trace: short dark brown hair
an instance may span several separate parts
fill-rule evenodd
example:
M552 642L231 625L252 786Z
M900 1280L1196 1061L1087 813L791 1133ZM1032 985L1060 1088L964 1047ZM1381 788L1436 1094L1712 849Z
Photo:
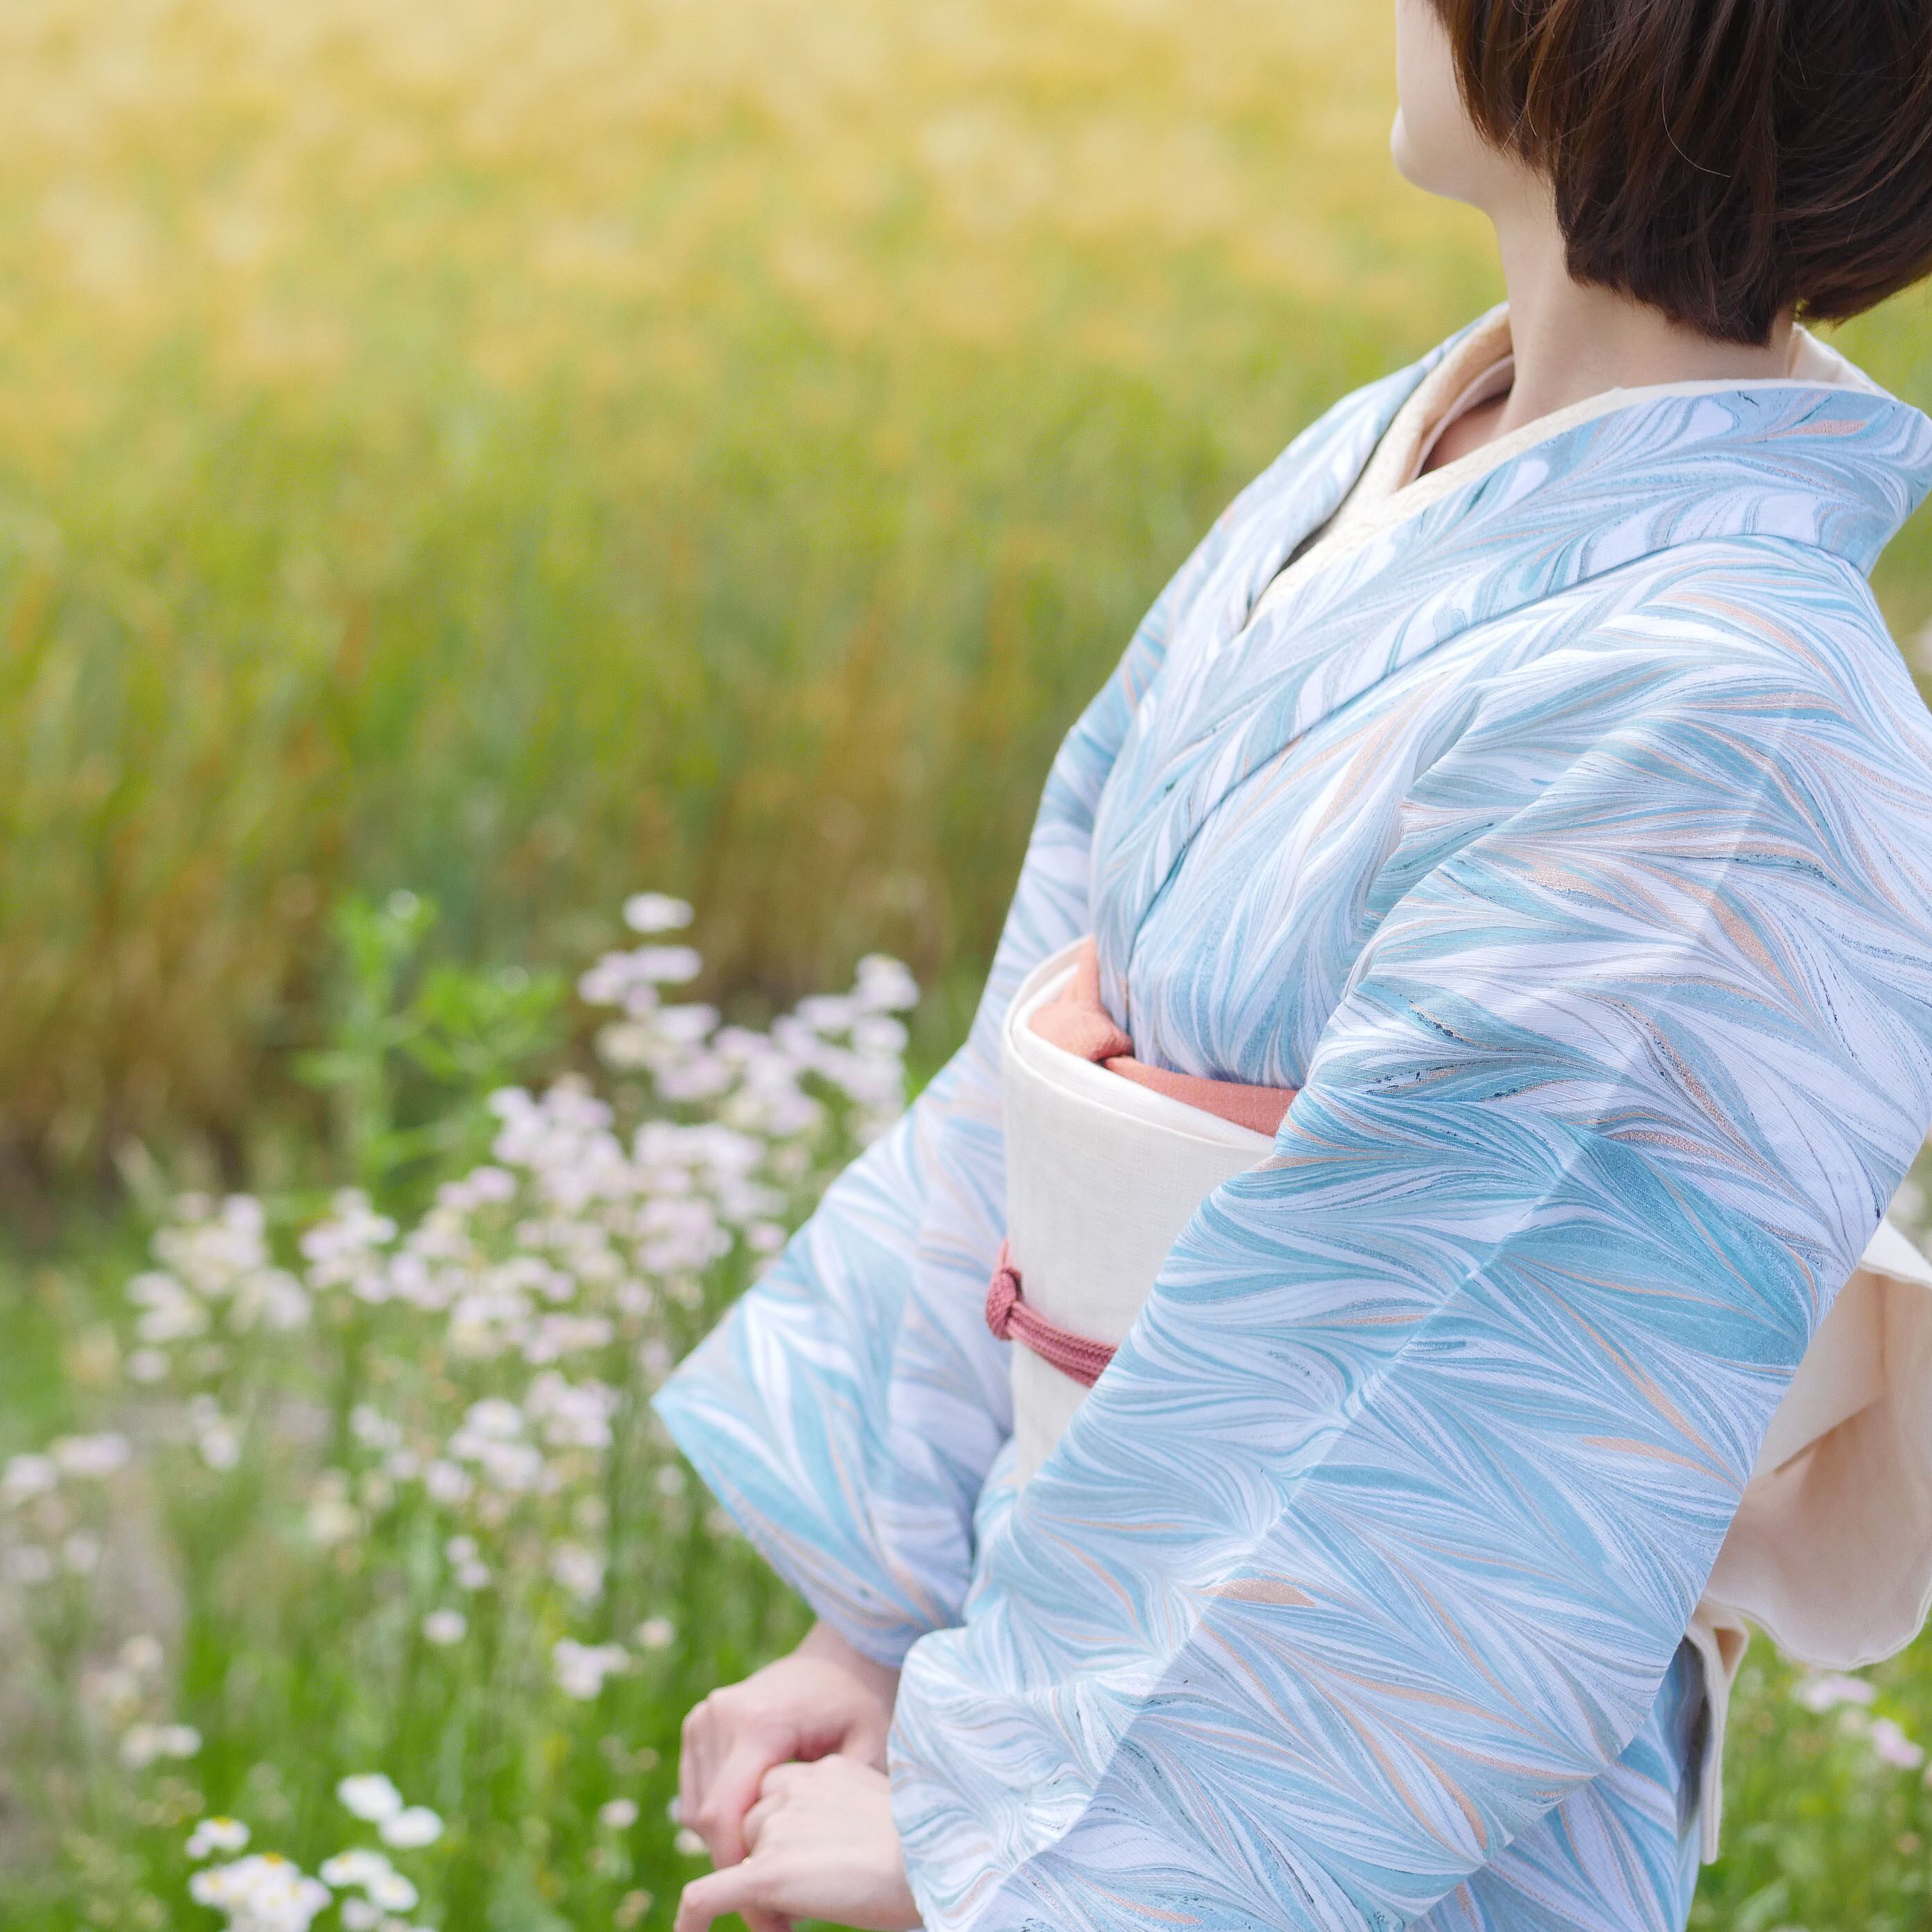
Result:
M1451 36L1465 100L1486 139L1519 154L1552 180L1574 277L1618 289L1718 340L1762 344L1786 308L1820 321L1852 316L1932 272L1932 0L1433 0Z

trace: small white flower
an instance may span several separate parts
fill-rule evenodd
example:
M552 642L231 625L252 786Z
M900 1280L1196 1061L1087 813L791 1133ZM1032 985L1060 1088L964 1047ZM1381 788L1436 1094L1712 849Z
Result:
M646 1619L638 1626L635 1634L637 1642L646 1651L660 1651L668 1648L675 1642L676 1634L675 1626L669 1619L662 1616L654 1616Z
M304 1874L290 1861L274 1854L252 1854L233 1864L206 1868L193 1875L188 1886L195 1902L227 1912L232 1932L306 1932L314 1917L332 1902L328 1888Z
M639 979L652 985L682 983L695 978L704 968L701 955L688 946L658 946L641 948L631 956L632 967Z
M130 1636L121 1646L119 1655L122 1664L139 1676L148 1676L159 1671L165 1660L164 1649L158 1639L151 1634L144 1633Z
M461 1503L469 1497L474 1486L472 1478L460 1466L440 1457L430 1462L424 1471L424 1487L433 1500L448 1508Z
M362 1526L362 1517L355 1508L338 1496L322 1495L310 1503L306 1515L306 1525L310 1538L316 1546L326 1548L349 1540L357 1534Z
M703 1838L695 1832L687 1828L682 1828L676 1832L674 1842L674 1848L680 1855L688 1857L699 1857L706 1856L708 1849Z
M1869 1738L1874 1752L1880 1761L1894 1768L1906 1770L1918 1770L1926 1763L1927 1752L1908 1736L1900 1726L1889 1718L1876 1718L1870 1726Z
M345 1932L381 1932L386 1915L377 1906L365 1898L352 1897L340 1902L340 1918Z
M52 1491L58 1485L61 1469L51 1456L33 1453L12 1456L0 1475L0 1503L11 1507Z
M591 1602L601 1594L604 1581L604 1561L600 1555L581 1546L566 1544L556 1545L550 1552L549 1567L553 1578L563 1590L583 1604Z
M622 1646L610 1643L587 1646L566 1638L554 1646L552 1654L554 1674L558 1687L566 1696L578 1701L591 1702L601 1694L606 1678L627 1669L630 1658Z
M392 1450L400 1445L404 1437L400 1426L368 1403L358 1403L352 1410L350 1420L351 1430L359 1442L370 1448L380 1450Z
M414 1908L419 1898L414 1884L400 1874L392 1870L369 1881L364 1888L370 1902L389 1912L406 1912Z
M341 1780L336 1788L339 1801L353 1816L364 1820L377 1823L396 1817L405 1808L402 1796L392 1780L385 1774L374 1772L351 1775Z
M861 1004L877 1012L908 1011L919 1004L920 993L916 980L904 963L885 955L871 955L860 962L855 994Z
M443 1825L438 1814L424 1806L411 1806L380 1822L379 1832L386 1844L400 1850L419 1849L434 1843L442 1835Z
M197 1825L187 1840L186 1852L189 1859L198 1862L215 1853L232 1854L244 1850L250 1840L250 1828L241 1821L225 1816L210 1816Z
M354 1886L365 1886L392 1873L394 1868L386 1856L371 1849L356 1848L334 1856L325 1862L319 1869L323 1882L338 1889Z
M199 1753L202 1742L200 1734L190 1726L180 1724L159 1725L143 1722L130 1726L122 1738L118 1750L122 1761L129 1769L140 1770L160 1759L185 1760Z
M131 1451L126 1438L116 1433L59 1438L51 1446L51 1455L63 1474L79 1478L102 1478L117 1471L128 1462Z
M687 928L695 916L689 903L658 892L646 892L634 896L626 902L623 910L625 921L632 930L640 934L654 934Z
M524 1428L524 1415L516 1405L501 1398L492 1397L472 1404L465 1416L466 1429L483 1438L507 1441L520 1436Z
M451 1647L461 1642L467 1630L467 1620L460 1612L450 1608L440 1608L428 1613L423 1619L422 1628L425 1640L438 1647Z
M124 1766L134 1770L143 1768L161 1755L159 1727L150 1723L140 1723L130 1726L121 1738L118 1753Z
M103 1551L99 1538L88 1531L73 1532L65 1540L62 1546L62 1562L69 1572L78 1575L89 1574L98 1566Z
M636 1822L639 1814L638 1808L634 1802L627 1798L619 1798L608 1802L600 1808L598 1815L599 1822L606 1828L616 1832L628 1831Z
M142 1343L159 1346L204 1334L210 1325L208 1310L194 1293L172 1275L161 1270L149 1270L134 1276L125 1288L129 1303L142 1311L135 1323L136 1332ZM140 1352L160 1363L160 1373L135 1375L137 1380L159 1380L166 1372L166 1358L152 1345ZM128 1364L130 1374L136 1373L132 1358Z
M1798 1702L1812 1712L1821 1714L1841 1706L1867 1706L1876 1701L1876 1688L1865 1680L1840 1674L1831 1674L1805 1679L1796 1688L1792 1694Z

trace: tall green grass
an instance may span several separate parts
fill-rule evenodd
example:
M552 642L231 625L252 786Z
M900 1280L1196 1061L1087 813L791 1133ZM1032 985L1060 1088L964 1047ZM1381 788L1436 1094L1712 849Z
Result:
M1160 583L1228 494L1328 400L1433 341L1496 293L1478 224L1402 188L1386 164L1390 28L1384 0L1288 8L1256 0L560 0L538 9L494 0L12 0L0 18L0 1132L16 1148L87 1157L132 1134L238 1150L286 1101L287 1047L313 1040L324 910L349 887L434 891L458 952L575 956L604 935L602 909L641 878L688 890L711 910L716 984L784 998L884 944L956 989L987 954L1051 748ZM1880 374L1932 400L1932 309L1916 300L1855 333ZM1888 605L1908 631L1932 613L1932 547L1922 528L1885 578Z

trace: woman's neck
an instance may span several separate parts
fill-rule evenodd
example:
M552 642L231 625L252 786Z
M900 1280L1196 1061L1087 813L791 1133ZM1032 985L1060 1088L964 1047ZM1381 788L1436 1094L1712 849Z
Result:
M1760 347L1715 340L1616 292L1577 282L1568 272L1566 248L1547 188L1540 183L1526 183L1514 206L1487 210L1496 226L1508 291L1515 374L1510 392L1454 424L1431 457L1432 470L1554 412L1612 390L1689 382L1776 380L1789 374L1793 323L1789 314L1779 318L1767 345Z

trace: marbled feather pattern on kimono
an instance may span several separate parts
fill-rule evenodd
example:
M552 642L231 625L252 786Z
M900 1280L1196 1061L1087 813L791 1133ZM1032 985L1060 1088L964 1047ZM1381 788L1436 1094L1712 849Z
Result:
M1675 1932L1688 1909L1698 1678L1679 1642L1780 1393L1932 1118L1932 725L1882 626L1863 573L1932 478L1932 424L1882 395L1795 383L1643 398L1537 446L1331 562L1316 559L1250 624L1280 564L1338 503L1421 368L1340 404L1240 501L1166 592L1057 764L990 985L968 1046L661 1397L664 1417L703 1474L818 1610L875 1655L905 1663L892 1762L910 1872L932 1929L1478 1927ZM1023 1496L1002 1476L1010 1398L979 1306L1004 1217L995 1028L1030 966L1087 929L1100 935L1104 987L1142 1057L1186 1071L1304 1087L1266 1165L1212 1196L1178 1244L1128 1343Z

